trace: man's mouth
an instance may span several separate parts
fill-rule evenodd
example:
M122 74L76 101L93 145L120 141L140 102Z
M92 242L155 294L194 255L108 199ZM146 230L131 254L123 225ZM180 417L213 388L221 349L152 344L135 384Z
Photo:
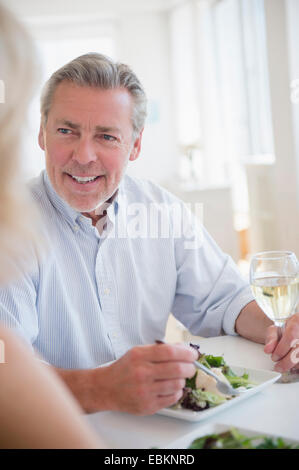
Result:
M75 181L80 184L84 185L92 183L99 179L103 175L91 176L77 176L69 174L66 174L70 177Z

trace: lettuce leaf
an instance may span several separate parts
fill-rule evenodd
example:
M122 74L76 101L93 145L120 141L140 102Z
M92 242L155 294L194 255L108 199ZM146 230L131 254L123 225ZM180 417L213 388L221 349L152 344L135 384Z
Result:
M210 407L216 406L221 404L227 401L227 398L210 392L199 390L201 389L195 389L197 390L193 390L193 393L196 398L199 402L204 402L204 401L208 403Z

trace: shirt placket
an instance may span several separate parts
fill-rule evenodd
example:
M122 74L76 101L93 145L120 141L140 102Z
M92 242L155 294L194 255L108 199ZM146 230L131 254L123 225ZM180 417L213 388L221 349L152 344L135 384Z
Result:
M109 261L109 256L105 257L109 240L105 240L99 244L99 248L96 260L95 272L102 313L107 329L107 334L115 359L117 359L123 355L124 349L122 342L119 322L118 313L117 290L113 271L110 266Z

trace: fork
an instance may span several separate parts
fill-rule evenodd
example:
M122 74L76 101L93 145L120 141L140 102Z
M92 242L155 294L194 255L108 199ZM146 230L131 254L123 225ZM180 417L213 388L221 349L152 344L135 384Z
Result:
M213 371L197 361L194 361L193 363L195 367L203 371L207 374L213 377L216 381L216 385L218 390L222 393L226 395L236 396L247 391L246 389L236 389L219 378ZM156 344L168 344L163 341L159 340L155 340Z
M205 366L199 362L197 361L192 362L195 366L195 367L203 371L207 374L214 378L216 381L216 385L218 390L222 393L226 395L236 396L248 390L240 390L233 388L233 387L222 380L210 369Z

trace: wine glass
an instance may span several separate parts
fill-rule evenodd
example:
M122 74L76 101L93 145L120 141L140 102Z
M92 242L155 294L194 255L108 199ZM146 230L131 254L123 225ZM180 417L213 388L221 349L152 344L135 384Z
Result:
M250 283L253 294L259 306L264 312L274 323L277 327L279 340L282 335L286 321L294 314L299 298L299 264L295 254L289 251L270 251L255 254L252 258L250 266ZM279 381L281 383L299 382L299 372L291 370L282 374L282 376Z

